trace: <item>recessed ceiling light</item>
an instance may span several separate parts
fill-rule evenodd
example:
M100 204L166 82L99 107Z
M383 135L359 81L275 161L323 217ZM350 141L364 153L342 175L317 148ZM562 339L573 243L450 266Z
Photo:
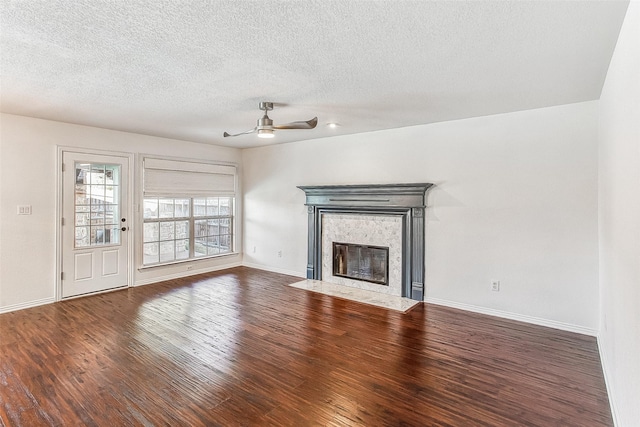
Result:
M329 128L336 128L340 126L340 124L335 122L331 122L327 123L327 125Z

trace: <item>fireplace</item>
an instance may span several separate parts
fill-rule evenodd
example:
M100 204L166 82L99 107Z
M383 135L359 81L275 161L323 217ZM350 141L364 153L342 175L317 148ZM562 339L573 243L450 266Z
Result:
M433 184L388 184L382 185L308 186L297 187L305 191L308 213L308 251L307 278L420 301L424 300L424 258L425 220L424 215L426 192ZM360 246L360 254L366 248L387 248L385 279L380 279L381 269L366 271L369 267L358 264L349 273L349 267L335 266L335 243L341 249L345 242ZM375 259L380 259L379 253Z
M388 286L388 263L389 247L369 246L347 243L332 242L333 250L333 276L342 277L360 280L380 285Z

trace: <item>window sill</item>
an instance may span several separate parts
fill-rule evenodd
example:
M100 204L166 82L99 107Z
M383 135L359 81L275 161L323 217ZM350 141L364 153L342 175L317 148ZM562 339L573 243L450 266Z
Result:
M167 267L171 266L182 265L190 263L198 263L202 261L236 256L241 254L237 252L228 253L196 258L192 258L183 260L161 263L145 266L141 266L136 270L141 271L150 270L163 267Z

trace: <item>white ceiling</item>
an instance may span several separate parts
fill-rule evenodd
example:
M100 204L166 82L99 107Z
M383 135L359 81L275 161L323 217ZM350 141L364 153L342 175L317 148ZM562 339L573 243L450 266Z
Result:
M8 113L199 142L240 147L265 145L255 134L223 139L223 132L237 133L253 128L261 114L257 107L260 100L280 103L270 115L276 124L319 117L316 130L279 131L268 144L393 128L598 99L625 12L629 1L314 1L96 0L0 0L0 33L1 111ZM325 126L329 122L341 123L335 130Z

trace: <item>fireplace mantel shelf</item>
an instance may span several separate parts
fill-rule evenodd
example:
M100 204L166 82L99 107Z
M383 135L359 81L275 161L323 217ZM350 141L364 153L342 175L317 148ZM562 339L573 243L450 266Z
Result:
M425 208L425 192L434 184L426 183L412 183L410 184L383 184L361 185L338 185L316 186L297 186L305 192L307 206L338 206L343 207L348 206L361 207L365 206L374 207L403 207L407 208L420 207Z
M424 297L424 244L426 193L433 183L403 183L399 184L346 185L298 186L307 195L305 204L308 208L308 252L307 279L322 280L321 256L322 252L322 216L326 214L344 213L368 215L388 215L401 217L404 231L402 249L402 296L421 301Z

